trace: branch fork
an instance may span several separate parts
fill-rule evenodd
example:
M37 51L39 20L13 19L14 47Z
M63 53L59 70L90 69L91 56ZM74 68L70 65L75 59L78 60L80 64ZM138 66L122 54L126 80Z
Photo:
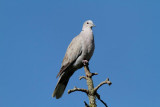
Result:
M109 82L109 78L108 78L104 81L100 83L97 87L94 88L93 79L92 81L92 76L97 75L99 74L97 73L91 73L89 69L88 64L85 64L84 67L86 76L82 76L78 79L82 80L80 79L85 79L87 82L88 89L89 90L75 87L73 89L69 90L68 89L68 94L72 93L73 92L78 91L86 93L89 98L89 106L84 100L85 106L86 107L97 107L96 102L96 98L102 102L105 106L106 107L108 107L106 103L101 99L99 94L97 92L100 87L105 84L108 84L110 86L112 84L110 80Z

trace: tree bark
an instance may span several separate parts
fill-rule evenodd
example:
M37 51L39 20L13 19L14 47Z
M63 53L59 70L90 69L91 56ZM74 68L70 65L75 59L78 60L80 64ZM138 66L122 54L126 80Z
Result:
M102 100L100 96L97 92L97 91L102 85L107 84L110 86L112 84L110 80L109 82L109 78L108 78L104 81L100 83L97 87L94 88L93 79L92 81L92 76L97 75L99 74L95 73L91 73L89 69L88 64L85 64L84 67L85 72L86 76L82 76L78 79L82 80L80 79L85 79L87 83L88 89L89 90L85 89L74 87L74 89L68 90L68 94L72 93L73 92L78 91L86 93L89 99L89 106L84 100L85 106L86 107L97 107L96 102L96 98L102 102L105 106L106 107L108 107L106 103Z
M88 92L89 102L89 107L97 107L96 102L96 97L94 89L94 86L92 78L92 74L89 69L88 65L85 65L84 67L85 71L87 84L88 88Z

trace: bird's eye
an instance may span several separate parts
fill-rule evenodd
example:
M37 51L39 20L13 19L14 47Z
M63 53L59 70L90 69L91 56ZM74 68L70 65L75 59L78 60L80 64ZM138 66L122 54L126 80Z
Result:
M89 22L86 23L89 24Z

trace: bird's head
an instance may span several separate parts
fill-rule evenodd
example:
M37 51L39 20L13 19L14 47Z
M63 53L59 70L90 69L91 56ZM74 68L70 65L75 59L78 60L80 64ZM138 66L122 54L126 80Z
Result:
M95 27L94 23L90 20L88 20L84 22L82 30L83 29Z

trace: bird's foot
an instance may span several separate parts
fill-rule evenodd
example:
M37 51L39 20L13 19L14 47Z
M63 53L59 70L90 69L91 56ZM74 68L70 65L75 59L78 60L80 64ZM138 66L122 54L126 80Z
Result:
M87 60L82 60L83 65L86 66L84 65L89 65L89 61Z

